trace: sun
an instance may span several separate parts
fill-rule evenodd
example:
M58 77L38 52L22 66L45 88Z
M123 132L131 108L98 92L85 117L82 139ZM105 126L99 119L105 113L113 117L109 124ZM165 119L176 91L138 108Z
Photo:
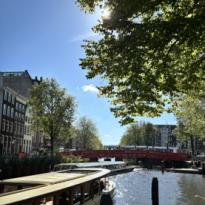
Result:
M103 19L110 19L111 17L111 10L107 8L106 8L102 10L101 15Z

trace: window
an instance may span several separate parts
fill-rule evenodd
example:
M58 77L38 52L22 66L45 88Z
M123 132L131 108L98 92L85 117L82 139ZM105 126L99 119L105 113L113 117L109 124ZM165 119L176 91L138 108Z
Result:
M14 116L14 108L11 108L11 118L15 117Z
M7 116L10 117L10 106L7 106Z
M15 122L14 125L14 133L17 134L17 122Z
M13 95L12 99L12 103L14 106L15 102L15 97Z
M18 110L18 102L16 102L16 110Z
M6 129L6 121L7 120L3 119L2 124L2 131L5 131Z
M20 135L20 124L18 124L17 129L17 134Z
M6 120L6 132L9 132L9 124L10 124L8 120Z
M18 117L18 113L16 111L15 113L15 119L19 118Z
M8 94L7 91L4 91L4 99L6 102L8 98Z
M13 122L10 122L10 133L14 132L13 131Z
M6 115L7 107L5 103L3 106L3 115Z
M21 104L19 102L18 106L18 110L21 111Z
M8 93L8 102L12 102L12 97L10 93Z

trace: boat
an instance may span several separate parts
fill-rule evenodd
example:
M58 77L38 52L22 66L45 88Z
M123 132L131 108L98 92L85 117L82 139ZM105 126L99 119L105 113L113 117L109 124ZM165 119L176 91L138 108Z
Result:
M4 180L0 182L1 191L0 198L0 205L7 204L26 204L24 205L33 204L38 204L55 205L66 204L73 205L82 204L89 205L93 204L103 205L102 198L113 198L115 189L115 184L108 179L107 176L111 171L107 169L97 168L74 168L67 170L54 171L47 173L28 176L9 179Z
M54 171L66 170L70 170L78 168L103 168L111 170L114 170L124 168L126 167L126 163L122 161L101 161L99 162L90 162L74 163L64 163L56 164L54 167Z
M91 168L89 167L96 168L102 168L109 169L110 171L109 176L111 176L115 175L129 172L133 171L136 166L130 165L131 166L127 166L125 162L121 161L101 161L97 162L92 162L74 163L61 163L54 166L54 171L66 170L70 170L78 168Z

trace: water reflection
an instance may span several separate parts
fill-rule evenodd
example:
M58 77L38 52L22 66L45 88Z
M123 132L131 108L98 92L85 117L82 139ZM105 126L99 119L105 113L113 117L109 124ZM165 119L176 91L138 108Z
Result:
M159 181L159 191L160 205L205 205L205 179L200 175L169 173L165 172L164 174L158 171L153 171L138 169L138 170L125 174L114 176L110 178L116 183L116 187L115 204L118 205L151 205L151 183L153 177L157 177Z

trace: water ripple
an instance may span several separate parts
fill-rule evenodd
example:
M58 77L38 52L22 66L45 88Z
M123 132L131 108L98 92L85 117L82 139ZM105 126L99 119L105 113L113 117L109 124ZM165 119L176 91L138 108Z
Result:
M151 183L153 177L157 177L159 182L159 199L160 205L205 205L205 179L200 175L185 174L171 173L165 173L163 174L159 171L153 171L141 169L137 169L132 172L124 174L114 176L109 179L113 180L116 184L116 194L114 200L116 205L151 205Z

